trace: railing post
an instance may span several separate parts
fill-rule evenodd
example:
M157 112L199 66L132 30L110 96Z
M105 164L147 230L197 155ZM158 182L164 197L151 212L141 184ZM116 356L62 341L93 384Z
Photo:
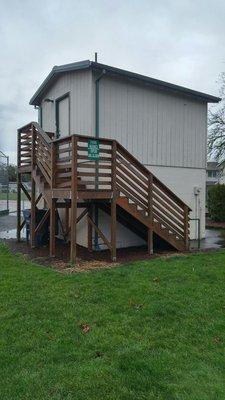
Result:
M50 168L51 174L51 186L50 213L50 241L49 243L50 257L55 257L55 241L56 221L56 199L53 198L53 190L55 186L56 162L56 145L53 141L51 144L51 170Z
M91 252L92 252L93 248L92 237L92 233L93 231L92 226L90 222L90 217L92 220L93 216L93 207L91 203L88 208L88 214L87 223L87 227L88 233L87 231L88 237L88 251Z
M184 205L184 238L185 246L186 250L189 250L189 209L187 205Z
M111 257L113 262L116 261L116 195L117 197L116 188L116 159L117 143L114 139L112 145L112 162L111 169L112 177L111 181L112 187L111 211Z
M30 227L30 231L31 247L34 248L35 246L35 238L36 218L36 186L33 174L35 166L36 154L35 155L36 137L36 132L33 126L32 125L32 130L31 151L31 212Z
M76 232L77 210L77 137L73 135L72 138L72 147L71 168L71 220L71 233L70 254L70 262L75 265L76 259Z
M19 242L21 238L21 174L19 170L21 163L21 143L20 136L21 134L19 130L16 132L18 133L17 142L17 241Z
M51 144L51 189L55 188L56 174L56 157L57 147L57 143L53 142Z
M148 229L148 254L151 255L153 254L153 177L152 173L149 172L148 181L148 214L150 225Z

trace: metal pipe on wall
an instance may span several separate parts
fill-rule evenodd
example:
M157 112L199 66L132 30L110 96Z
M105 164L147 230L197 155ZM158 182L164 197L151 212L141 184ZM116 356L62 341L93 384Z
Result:
M99 120L100 116L99 97L100 81L102 78L106 73L107 72L103 69L101 73L97 79L95 81L95 137L98 138L99 138ZM98 227L99 223L99 217L98 208L96 205L94 208L94 220L97 227ZM99 250L98 235L96 231L95 230L94 242L94 246L95 250ZM96 173L98 170L98 161L96 161Z

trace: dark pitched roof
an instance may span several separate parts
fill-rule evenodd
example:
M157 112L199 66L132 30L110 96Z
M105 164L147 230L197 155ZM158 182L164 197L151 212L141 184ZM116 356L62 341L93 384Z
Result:
M52 70L37 90L31 99L30 102L31 105L39 105L41 100L45 93L58 77L61 74L78 70L89 69L97 70L101 71L105 70L106 74L115 75L129 79L135 80L140 82L144 82L153 86L182 94L196 98L202 101L207 102L215 103L220 101L221 99L218 97L213 96L200 92L180 86L156 79L121 69L88 60L72 63L59 66L54 66Z

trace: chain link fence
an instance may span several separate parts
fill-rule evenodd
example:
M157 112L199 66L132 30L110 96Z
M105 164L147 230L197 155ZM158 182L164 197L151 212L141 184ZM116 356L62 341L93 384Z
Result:
M0 152L0 214L5 214L9 213L9 175L8 171L9 161L9 157L5 155L1 150Z

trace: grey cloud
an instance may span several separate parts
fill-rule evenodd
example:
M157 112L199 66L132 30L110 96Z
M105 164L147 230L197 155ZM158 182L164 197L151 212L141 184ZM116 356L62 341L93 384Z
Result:
M28 103L31 96L53 66L88 58L93 58L94 51L98 51L100 62L134 71L213 94L218 95L217 79L220 72L224 70L225 54L225 27L224 23L225 11L225 3L219 0L215 1L165 0L158 1L144 0L107 1L103 0L88 1L66 0L22 0L0 0L0 57L3 61L0 66L0 148L7 152L16 152L16 128L31 120L36 119L36 112Z

